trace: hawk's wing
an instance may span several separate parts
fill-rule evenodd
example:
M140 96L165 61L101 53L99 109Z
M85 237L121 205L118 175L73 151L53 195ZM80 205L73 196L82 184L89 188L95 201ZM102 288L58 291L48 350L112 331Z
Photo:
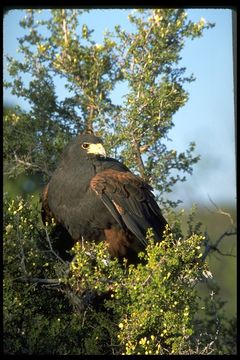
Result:
M167 223L162 214L151 191L151 187L138 177L129 172L124 172L111 169L106 169L96 174L92 179L90 185L91 187L100 198L115 219L122 227L126 226L140 241L145 246L147 245L146 238L146 233L149 228L152 228L157 241L161 241L163 232Z

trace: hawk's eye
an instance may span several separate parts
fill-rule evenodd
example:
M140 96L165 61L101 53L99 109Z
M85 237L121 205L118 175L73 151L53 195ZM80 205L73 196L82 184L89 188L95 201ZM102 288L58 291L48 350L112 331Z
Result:
M82 146L83 149L87 149L88 148L90 144L88 143L83 143Z

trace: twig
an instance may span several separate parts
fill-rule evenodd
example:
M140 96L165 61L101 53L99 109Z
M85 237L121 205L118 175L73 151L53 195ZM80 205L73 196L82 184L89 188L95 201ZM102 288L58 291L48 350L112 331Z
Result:
M16 156L16 152L14 155L16 163L22 165L27 166L25 167L39 169L39 168L40 167L35 164L30 163L30 162L19 159L17 155Z
M68 30L67 26L66 17L65 9L62 9L62 13L63 21L62 25L64 37L65 45L69 44L68 43Z
M140 149L140 145L139 144L135 138L133 138L133 144L134 150L137 160L137 162L141 176L144 179L146 179L145 168L142 158Z
M57 259L65 265L66 265L66 262L53 250L52 245L50 240L49 235L45 226L45 232L46 236L49 246L50 250Z
M225 216L228 217L233 228L234 229L229 231L227 230L222 234L221 234L214 244L210 244L209 238L206 234L205 249L205 251L202 257L202 261L203 260L207 257L210 252L215 251L221 255L223 256L227 256L236 257L234 254L226 252L222 252L219 248L219 246L221 242L224 238L228 236L232 236L236 235L236 227L232 218L231 214L225 211L224 211L216 205L216 203L212 200L210 196L208 195L209 200L213 205L215 208L217 213ZM210 211L212 210L207 209Z
M235 255L231 253L225 253L221 251L217 248L213 250L216 250L220 255L225 256L227 256L236 258L236 255Z
M235 257L235 255L230 254L221 252L218 247L220 243L223 239L223 238L227 236L231 236L236 235L236 231L230 231L232 232L225 231L218 239L214 244L209 244L209 238L207 238L205 245L205 251L202 257L203 262L210 252L215 251L216 251L222 255L226 256L230 256Z
M94 112L94 107L95 109L94 105L91 104L88 108L89 112L89 115L87 121L86 131L90 133L93 133L93 128Z
M225 231L219 238L212 247L215 249L217 249L218 246L222 240L225 236L229 236L236 235L236 231L231 232Z
M19 242L20 246L20 257L21 255L20 264L21 268L25 276L27 276L27 271L25 263L25 255L22 242L21 237L19 231L19 217L17 214L17 238Z
M18 280L26 282L29 282L35 284L47 285L52 287L56 286L59 287L60 285L60 281L57 279L52 279L34 278L34 277L32 278L27 276L23 276L19 278L18 279Z
M219 213L220 214L228 217L230 221L232 226L234 226L234 222L230 213L224 211L216 205L216 203L212 200L210 196L208 195L209 200L213 205L216 209L218 214Z
M152 277L152 272L142 284L142 286L145 286L149 281Z

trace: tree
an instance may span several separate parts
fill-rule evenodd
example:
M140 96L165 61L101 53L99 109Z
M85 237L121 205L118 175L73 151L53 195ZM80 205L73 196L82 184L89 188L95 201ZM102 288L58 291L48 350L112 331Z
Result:
M93 31L88 28L86 24L79 25L79 20L82 10L72 10L60 9L51 11L50 20L37 20L39 11L29 10L20 25L29 32L19 40L19 52L24 56L23 60L15 60L8 57L10 74L14 81L5 84L14 94L27 100L32 108L29 112L24 112L18 108L12 113L5 116L6 147L4 152L8 171L39 171L49 177L62 149L71 136L88 128L92 128L104 137L106 146L110 154L124 159L128 166L152 184L159 193L159 198L177 182L186 180L179 174L192 172L192 166L200 158L193 155L195 144L191 143L187 152L178 154L174 149L168 150L163 141L173 125L172 116L187 100L188 95L183 87L183 83L193 81L193 76L184 77L185 68L179 68L180 52L183 47L185 38L195 38L202 35L204 29L213 26L202 20L196 24L187 20L186 12L182 9L158 9L150 11L145 10L129 15L129 19L136 29L133 33L128 33L117 25L115 34L106 33L102 44L96 44L92 38ZM118 82L125 82L129 89L121 106L114 105L111 100L111 93ZM69 92L69 96L59 102L57 97L53 79L58 77ZM17 144L12 151L7 145L20 135L25 133L23 144ZM24 74L30 75L31 81L24 81Z
M31 110L25 111L18 107L8 110L4 115L4 154L6 175L13 176L23 173L40 175L46 182L54 169L64 146L72 136L87 129L91 129L103 138L110 155L123 159L126 164L154 187L162 208L168 211L172 232L160 245L154 245L149 232L149 246L145 255L141 255L147 265L127 268L108 258L103 244L97 245L86 244L88 251L81 252L77 243L73 250L76 259L70 265L60 257L53 247L54 239L51 234L52 224L46 228L40 223L39 212L30 202L6 200L5 233L5 351L10 353L103 354L144 354L195 353L217 351L209 339L199 345L200 334L194 324L194 315L199 308L195 286L197 281L210 276L205 261L201 261L200 249L204 241L198 226L189 226L189 234L184 237L180 224L180 216L171 209L178 204L164 199L164 193L169 192L176 182L185 180L184 173L192 173L192 167L200 158L194 154L195 143L191 143L185 153L178 154L174 149L168 149L164 142L173 125L172 116L189 99L183 83L194 81L193 76L184 76L186 69L178 66L181 51L187 38L193 39L202 35L203 30L214 26L201 19L197 24L189 21L184 9L170 9L136 10L128 16L135 31L129 32L116 25L114 33L106 32L102 44L96 44L93 38L93 31L81 21L82 10L55 9L42 18L38 11L29 9L21 23L27 34L18 40L22 61L8 57L9 69L12 81L4 84L16 95L28 101ZM121 105L114 105L110 95L118 83L126 83L129 89ZM55 79L59 79L68 91L68 96L63 101L57 97ZM141 291L144 282L146 291ZM174 280L176 288L171 287Z

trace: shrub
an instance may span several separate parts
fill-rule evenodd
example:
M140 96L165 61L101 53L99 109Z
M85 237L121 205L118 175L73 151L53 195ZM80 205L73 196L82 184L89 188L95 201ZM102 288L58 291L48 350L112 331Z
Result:
M145 252L139 254L140 263L136 266L110 258L105 243L96 244L92 242L77 242L71 250L73 258L71 262L63 261L52 246L51 230L55 225L51 224L44 228L39 219L39 210L32 198L25 200L21 198L13 200L6 197L4 201L4 330L4 353L17 354L123 354L184 354L199 353L204 350L209 353L214 351L214 345L219 337L213 312L208 312L208 318L196 319L201 311L199 296L196 286L208 273L206 262L201 259L202 235L194 233L184 238L175 235L180 233L179 222L174 225L175 232L166 234L162 243L155 243L151 231L147 234L148 244ZM208 333L203 336L203 328L210 325L215 338ZM221 334L233 328L233 324L227 323ZM229 346L225 343L225 352L229 350ZM228 344L233 344L229 338Z

